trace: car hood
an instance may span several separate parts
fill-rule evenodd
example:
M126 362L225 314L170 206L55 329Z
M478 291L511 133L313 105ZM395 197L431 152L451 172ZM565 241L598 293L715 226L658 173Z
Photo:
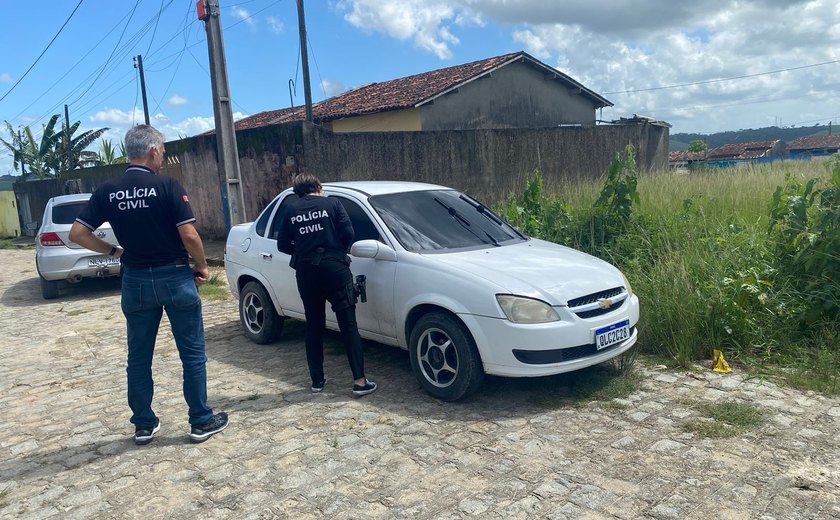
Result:
M429 259L472 274L490 281L512 294L540 299L554 305L565 305L571 299L624 285L623 277L619 270L607 262L573 249L537 239L532 239L526 242L485 249L451 253L424 255Z

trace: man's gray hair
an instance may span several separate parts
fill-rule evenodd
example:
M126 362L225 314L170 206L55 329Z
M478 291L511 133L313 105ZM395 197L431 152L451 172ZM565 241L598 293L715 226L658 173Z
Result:
M137 159L141 159L145 158L151 149L157 147L161 147L165 141L165 136L159 131L151 126L142 124L135 126L129 129L125 136L125 147L128 160Z

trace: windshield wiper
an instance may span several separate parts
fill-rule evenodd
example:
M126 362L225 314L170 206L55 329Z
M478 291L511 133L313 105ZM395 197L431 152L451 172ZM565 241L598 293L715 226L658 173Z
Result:
M469 221L465 218L453 207L449 206L435 196L433 200L445 208L450 215L479 240L483 243L488 244L492 243L495 245L499 244L491 237L492 242L488 242L482 238L473 230Z
M490 211L483 205L463 194L458 197L474 207L478 213L482 215L499 226L504 234L510 238L514 238L505 229L505 222L503 221ZM520 232L511 226L508 226L522 238L526 238Z

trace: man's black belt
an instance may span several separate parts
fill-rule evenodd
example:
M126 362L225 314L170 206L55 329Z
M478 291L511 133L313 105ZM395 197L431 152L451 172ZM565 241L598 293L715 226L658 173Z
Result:
M133 266L123 265L123 269L130 271L137 270L141 270L158 269L176 267L188 267L190 266L188 262L184 260L179 260L160 265L148 266Z

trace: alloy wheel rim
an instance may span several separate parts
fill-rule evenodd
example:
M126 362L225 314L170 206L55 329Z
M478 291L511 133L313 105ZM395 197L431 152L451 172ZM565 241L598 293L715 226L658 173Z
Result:
M258 334L262 331L264 324L264 308L262 303L257 295L253 293L249 293L244 297L242 306L243 312L243 318L244 324L249 331L254 334Z
M460 364L458 354L454 342L446 332L437 328L431 328L424 331L416 345L418 362L423 376L429 383L438 388L446 388L453 384L457 377Z

